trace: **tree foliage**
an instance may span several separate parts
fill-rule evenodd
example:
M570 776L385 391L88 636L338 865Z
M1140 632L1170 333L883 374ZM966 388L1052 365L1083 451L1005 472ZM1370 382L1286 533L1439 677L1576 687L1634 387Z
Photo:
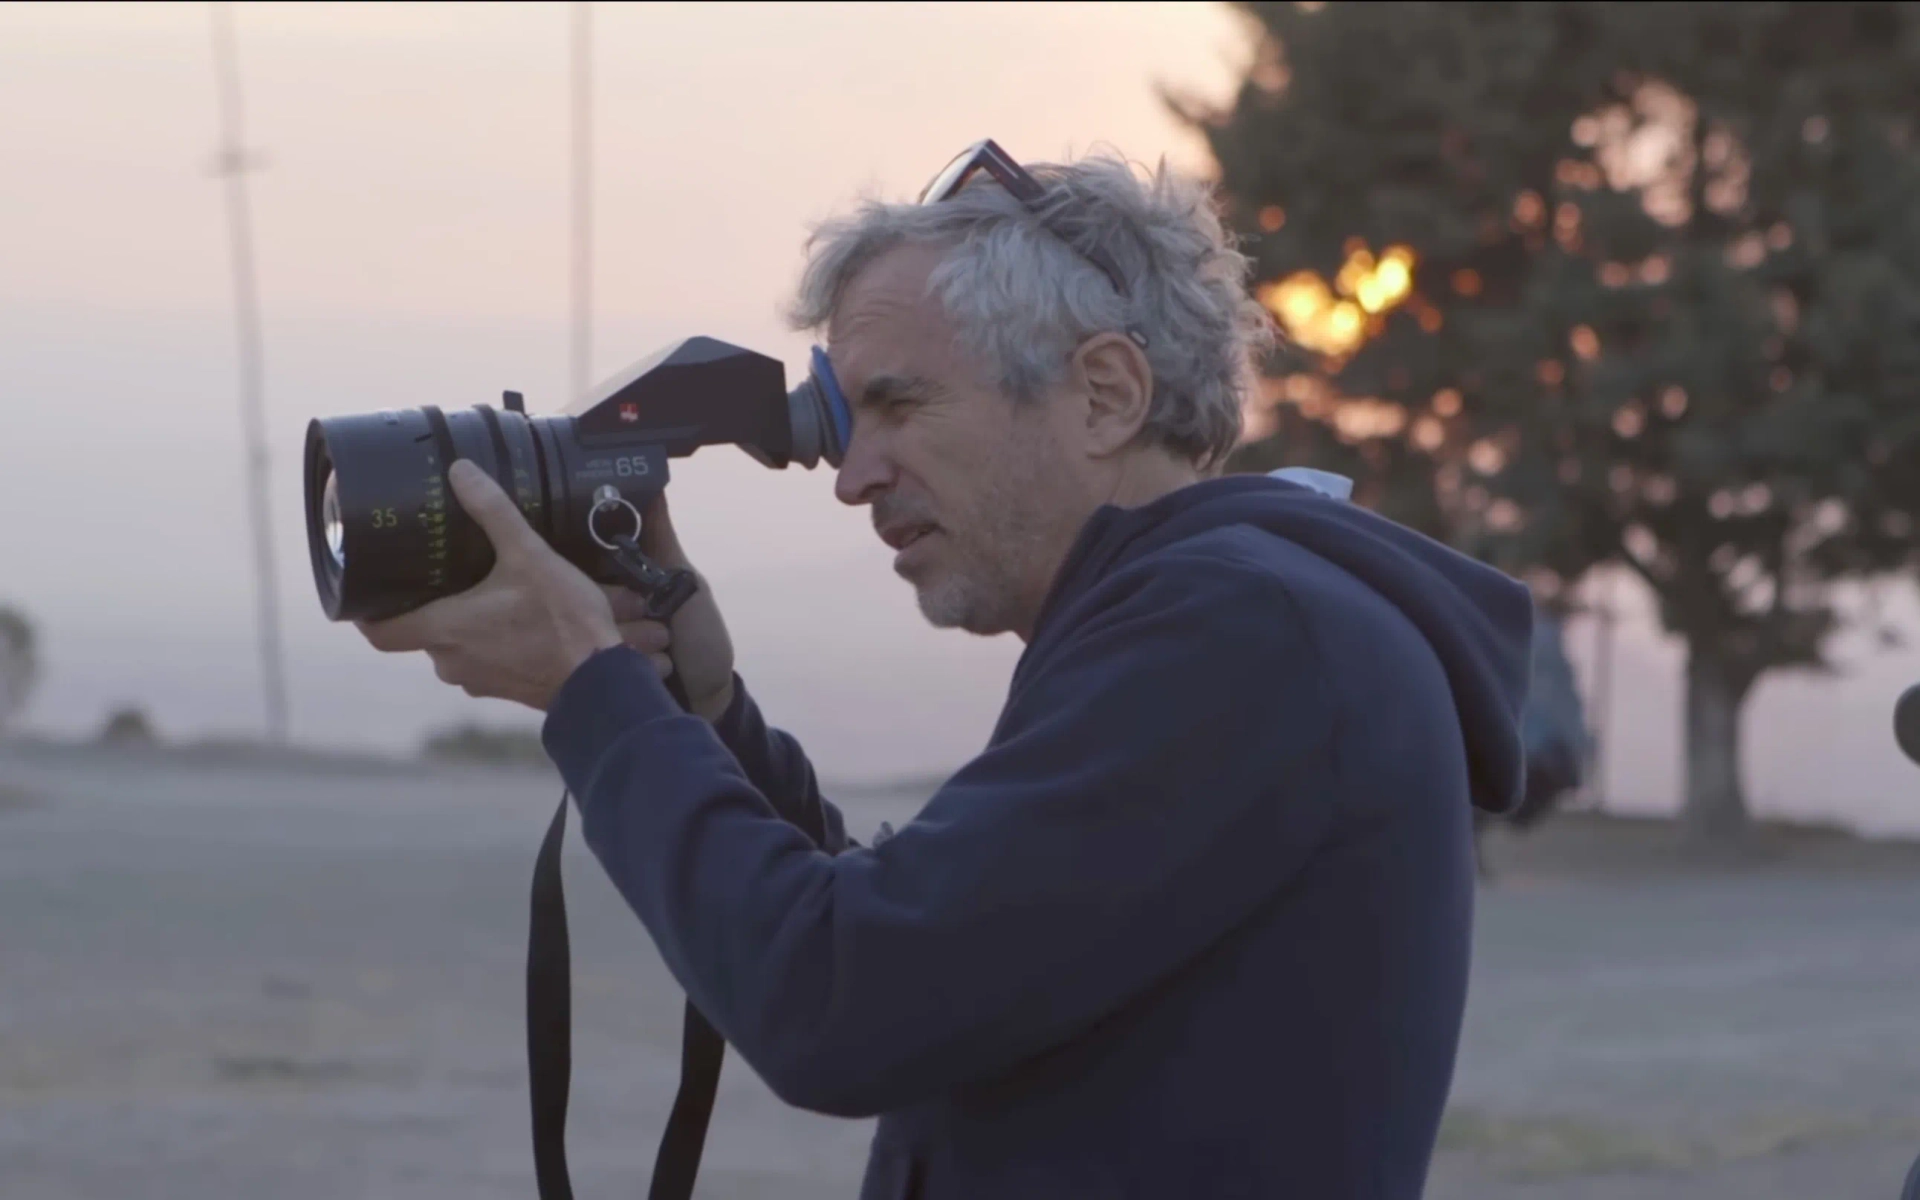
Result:
M1406 246L1415 265L1405 301L1365 316L1365 340L1339 354L1293 346L1272 363L1268 436L1243 448L1243 467L1305 462L1355 475L1361 501L1531 579L1551 601L1603 563L1630 568L1657 597L1661 621L1688 644L1688 812L1698 832L1734 832L1745 818L1737 771L1737 715L1756 678L1779 667L1819 667L1837 620L1833 585L1912 565L1920 493L1920 7L1894 4L1246 3L1259 55L1230 106L1218 113L1182 106L1211 142L1229 211L1268 285L1308 271L1331 280L1356 256Z
M23 612L11 606L0 605L0 730L4 730L10 722L24 707L38 679L40 668L36 633L33 624Z
M422 756L434 760L502 766L520 765L535 766L547 765L551 762L544 749L538 729L520 728L493 728L470 722L432 731L423 740L421 750Z
M96 742L104 746L127 747L149 747L157 745L160 739L150 716L142 706L130 704L117 707L110 712L96 735Z

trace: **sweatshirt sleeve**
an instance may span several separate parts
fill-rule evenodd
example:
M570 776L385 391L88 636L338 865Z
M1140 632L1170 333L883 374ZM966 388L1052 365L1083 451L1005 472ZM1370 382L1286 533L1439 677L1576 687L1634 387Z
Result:
M643 656L620 647L595 654L564 686L543 728L548 750L579 801L584 837L690 997L783 1100L843 1117L875 1114L996 1074L1081 1032L1190 960L1286 885L1322 840L1334 806L1333 698L1300 614L1278 579L1238 564L1197 557L1117 573L1098 589L1104 604L1014 688L998 739L881 847L828 855L779 815L707 723L679 712Z
M733 701L713 727L720 740L735 757L748 781L758 790L781 817L804 831L815 845L832 855L857 844L846 836L842 813L822 796L813 768L799 744L791 735L768 726L737 673L733 678Z

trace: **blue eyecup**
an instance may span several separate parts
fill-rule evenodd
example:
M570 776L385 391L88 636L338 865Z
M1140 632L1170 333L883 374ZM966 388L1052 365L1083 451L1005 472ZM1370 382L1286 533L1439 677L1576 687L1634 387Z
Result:
M843 454L850 441L851 421L850 409L833 369L828 356L822 347L815 345L811 352L811 369L822 393L826 397L832 417L841 454Z

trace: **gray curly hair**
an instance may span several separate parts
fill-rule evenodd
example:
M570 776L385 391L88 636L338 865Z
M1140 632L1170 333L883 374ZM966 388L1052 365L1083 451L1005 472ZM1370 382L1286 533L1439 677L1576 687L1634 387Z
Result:
M1030 211L982 172L949 200L927 206L866 199L850 214L820 224L807 243L809 258L788 317L797 330L824 331L853 278L882 254L907 241L952 246L929 282L967 348L998 367L1000 387L1017 399L1030 400L1062 378L1074 347L1096 332L1134 327L1145 334L1155 390L1142 436L1205 467L1217 467L1239 440L1255 359L1273 343L1273 322L1247 292L1249 263L1221 223L1207 185L1175 175L1164 162L1144 180L1121 158L1099 155L1068 164L1032 164L1026 169L1047 188L1039 213ZM1119 296L1105 274L1072 247L1103 248L1127 281L1130 297Z

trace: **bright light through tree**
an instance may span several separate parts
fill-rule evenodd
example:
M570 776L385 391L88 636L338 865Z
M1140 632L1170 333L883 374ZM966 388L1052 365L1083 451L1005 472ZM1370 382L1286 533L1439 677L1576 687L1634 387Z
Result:
M1410 246L1390 245L1377 260L1364 245L1352 245L1332 285L1313 270L1299 270L1278 281L1260 286L1255 296L1273 314L1294 343L1333 359L1343 359L1355 352L1380 326L1380 319L1407 299L1412 291L1416 258Z

